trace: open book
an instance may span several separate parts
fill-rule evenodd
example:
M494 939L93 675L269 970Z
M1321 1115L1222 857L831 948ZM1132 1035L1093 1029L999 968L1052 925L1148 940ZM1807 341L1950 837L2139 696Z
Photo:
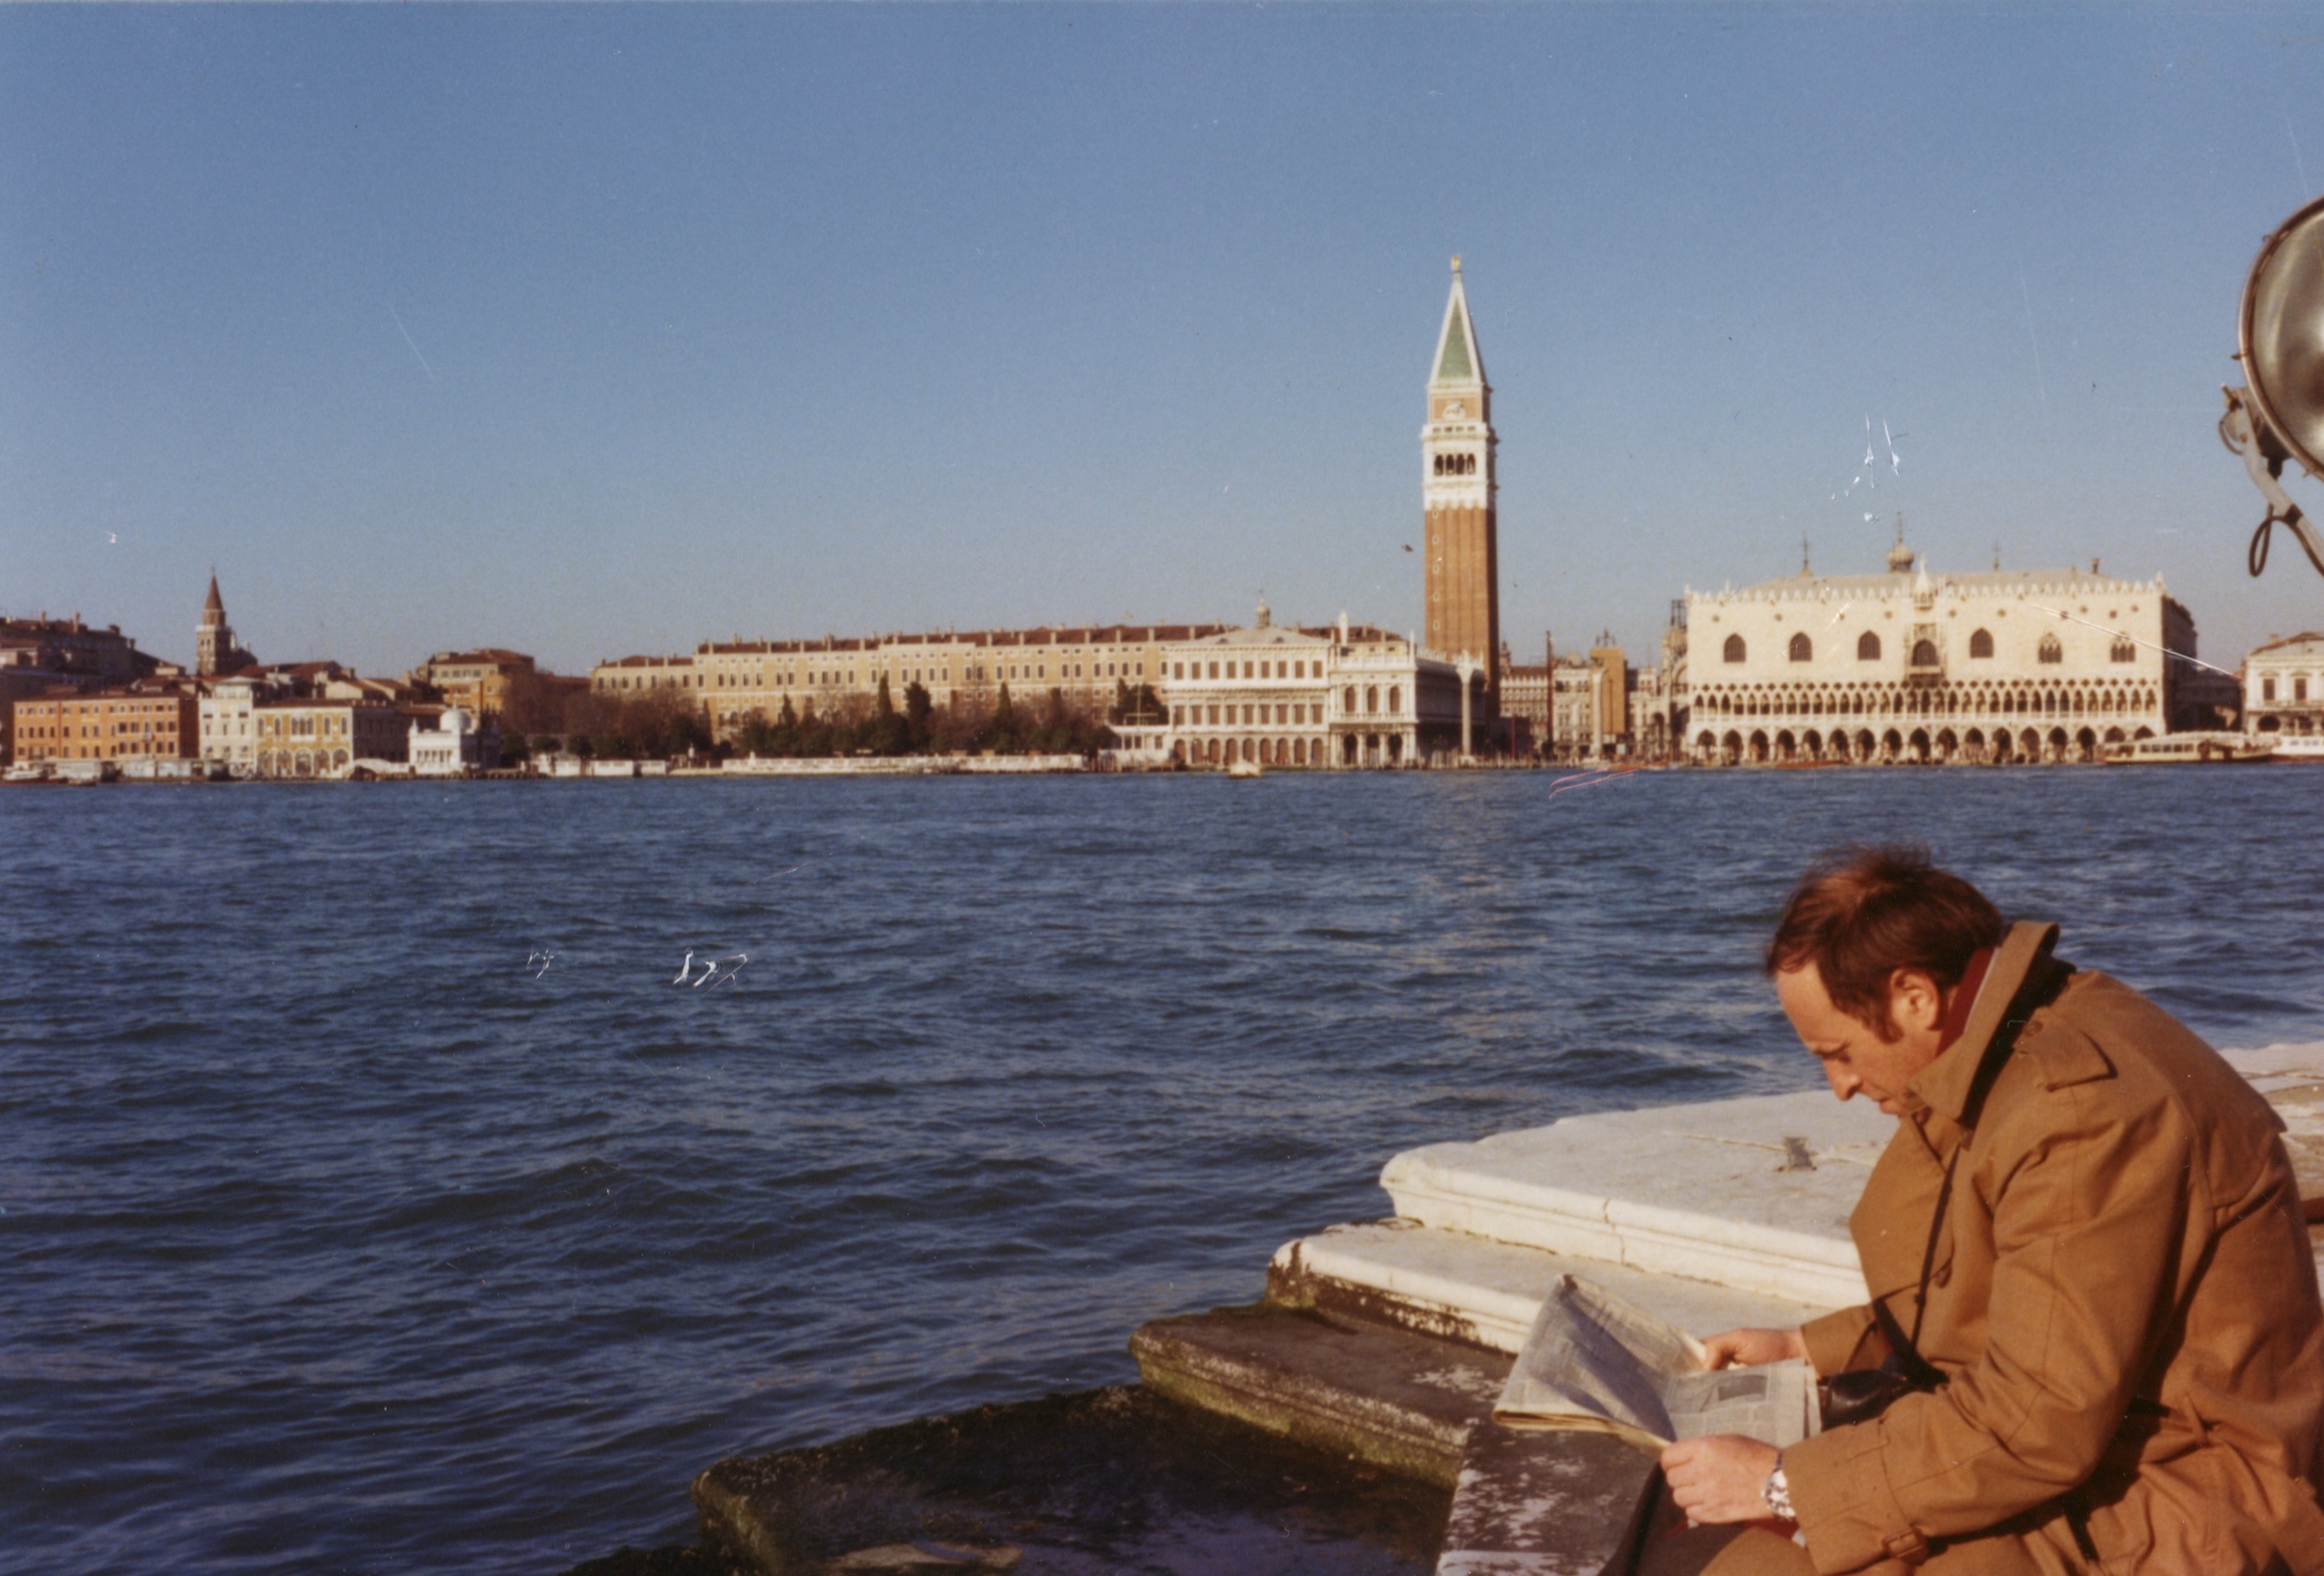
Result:
M1781 1448L1820 1431L1815 1370L1803 1359L1707 1371L1705 1348L1694 1336L1591 1284L1566 1274L1551 1291L1495 1407L1494 1420L1512 1426L1609 1432L1655 1451L1676 1439L1723 1434L1744 1435Z

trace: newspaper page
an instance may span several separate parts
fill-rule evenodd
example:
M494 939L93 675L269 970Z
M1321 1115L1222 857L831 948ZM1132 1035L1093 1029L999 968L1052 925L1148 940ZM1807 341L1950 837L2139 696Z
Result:
M1611 1432L1644 1449L1657 1450L1678 1438L1738 1433L1782 1448L1820 1430L1813 1368L1803 1360L1707 1371L1702 1343L1669 1322L1569 1274L1553 1285L1494 1410L1495 1420L1514 1426Z

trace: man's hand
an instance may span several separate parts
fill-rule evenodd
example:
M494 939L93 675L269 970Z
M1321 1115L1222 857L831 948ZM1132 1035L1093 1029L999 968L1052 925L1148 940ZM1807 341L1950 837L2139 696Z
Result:
M1707 1369L1717 1370L1732 1365L1750 1366L1809 1357L1801 1330L1739 1329L1722 1332L1705 1339Z
M1660 1461L1671 1499L1695 1525L1715 1525L1764 1519L1774 1516L1761 1490L1780 1457L1776 1448L1741 1436L1711 1436L1679 1441L1663 1450Z

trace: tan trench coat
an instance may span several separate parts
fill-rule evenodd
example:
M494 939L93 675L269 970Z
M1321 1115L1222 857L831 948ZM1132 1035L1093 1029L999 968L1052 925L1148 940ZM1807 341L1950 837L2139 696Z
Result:
M1975 1066L2053 927L2018 924L1997 954L1961 1038L1908 1084L1898 1131L1876 1166L1850 1223L1869 1286L1908 1332L1945 1164L1964 1140L1917 1344L1949 1382L1938 1391L1904 1397L1874 1422L1829 1431L1785 1451L1787 1476L1809 1555L1819 1572L1849 1572L1885 1559L1927 1560L1927 1571L2260 1572L2324 1570L2324 1520L2314 1497L2324 1445L2324 1327L2312 1248L2274 1111L2215 1052L2143 997L2103 974L2079 973L2027 1020L1972 1133L1959 1124ZM1818 1372L1878 1364L1888 1348L1868 1307L1817 1319L1804 1332Z

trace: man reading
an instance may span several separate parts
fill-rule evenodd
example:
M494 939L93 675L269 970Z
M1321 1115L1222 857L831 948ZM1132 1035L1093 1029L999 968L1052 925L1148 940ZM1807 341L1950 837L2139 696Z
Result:
M1795 1575L1855 1571L2231 1573L2324 1573L2324 1516L2317 1497L2324 1447L2324 1331L2313 1249L2277 1119L2267 1104L2202 1040L2122 983L2053 960L2054 925L2010 925L1976 889L1909 850L1869 850L1813 868L1791 894L1764 959L1787 1016L1842 1101L1862 1094L1901 1119L1850 1221L1873 1302L1789 1331L1733 1330L1707 1341L1712 1367L1805 1356L1822 1377L1882 1368L1866 1416L1781 1450L1736 1436L1682 1440L1661 1455L1670 1499L1694 1526L1648 1541L1640 1569Z

